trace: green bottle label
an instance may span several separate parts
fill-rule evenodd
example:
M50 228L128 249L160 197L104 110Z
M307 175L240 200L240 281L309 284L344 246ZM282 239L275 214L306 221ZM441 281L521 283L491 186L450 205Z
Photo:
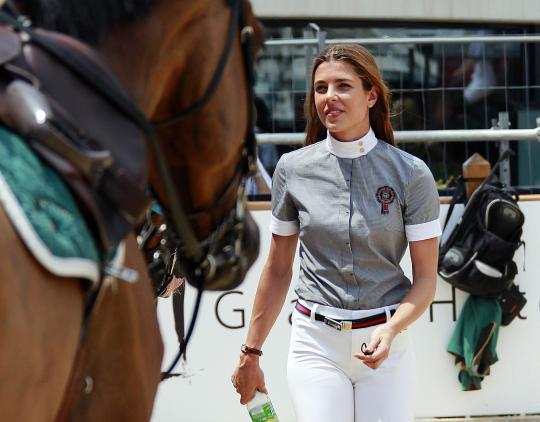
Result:
M275 412L271 403L269 402L255 408L250 411L250 415L253 422L279 422Z

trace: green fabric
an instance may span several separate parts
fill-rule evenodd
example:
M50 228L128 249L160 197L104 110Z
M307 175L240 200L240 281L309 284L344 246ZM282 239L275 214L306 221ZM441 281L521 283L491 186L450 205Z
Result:
M462 385L462 389L466 391L477 390L481 388L481 382L485 376L489 374L491 365L498 361L496 347L502 312L498 299L483 298L474 296L470 296L465 303L446 351L456 356L456 360L461 366L458 378Z
M98 262L98 250L91 234L79 210L71 193L57 174L40 160L20 137L0 126L0 171L30 222L34 229L53 255L62 258L83 258Z

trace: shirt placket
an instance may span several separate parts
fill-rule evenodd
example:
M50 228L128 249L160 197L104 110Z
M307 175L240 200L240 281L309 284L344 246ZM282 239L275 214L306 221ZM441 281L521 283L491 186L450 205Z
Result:
M345 181L347 185L347 193L344 197L345 200L343 204L344 210L344 224L346 228L345 232L344 251L344 269L343 267L344 274L344 278L347 282L346 291L350 295L354 288L356 282L354 274L353 255L351 237L351 230L352 196L351 198L352 186L352 177L353 159L347 159L347 172L345 177Z

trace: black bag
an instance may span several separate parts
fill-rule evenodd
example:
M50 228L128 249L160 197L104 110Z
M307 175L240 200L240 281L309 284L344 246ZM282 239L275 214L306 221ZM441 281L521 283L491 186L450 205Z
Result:
M454 226L450 227L448 223L457 203L461 200L465 201L463 178L459 179L447 216L440 246L438 272L441 277L457 288L477 296L497 298L510 287L518 269L513 259L515 251L520 247L524 215L512 195L518 195L497 179L495 172L501 161L507 158L509 154L504 154L494 167L491 173L473 194L466 204L462 215Z

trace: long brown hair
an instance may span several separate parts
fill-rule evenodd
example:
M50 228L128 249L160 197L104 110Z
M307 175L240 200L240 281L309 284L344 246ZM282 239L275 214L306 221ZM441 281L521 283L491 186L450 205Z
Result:
M314 59L311 75L311 83L308 96L305 103L306 133L304 145L309 145L326 138L326 129L320 120L316 110L314 98L314 76L319 65L324 62L337 61L343 61L352 65L363 84L365 90L370 90L373 86L377 90L378 98L375 105L369 109L370 124L377 138L385 141L392 145L395 145L393 130L390 121L390 91L383 80L379 69L372 54L366 48L356 44L336 44L328 47Z

